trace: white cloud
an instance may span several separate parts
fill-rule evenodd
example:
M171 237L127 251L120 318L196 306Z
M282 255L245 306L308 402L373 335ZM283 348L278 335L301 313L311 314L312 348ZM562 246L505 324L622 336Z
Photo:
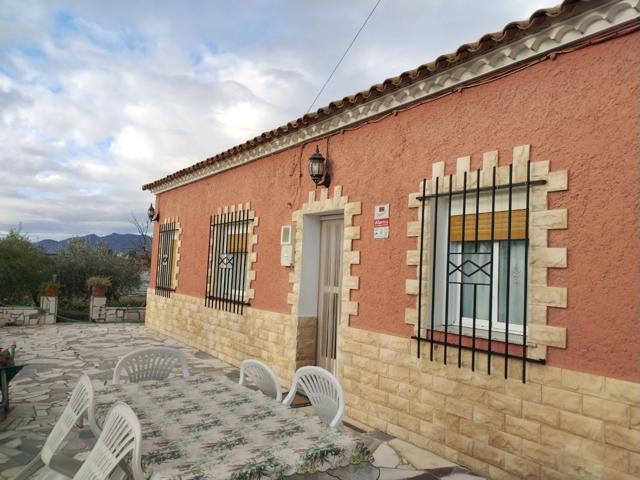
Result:
M54 0L44 3L7 0L0 7L0 31L4 32L0 52L0 233L20 224L34 236L59 238L71 234L135 231L129 220L131 211L142 217L152 197L139 189L141 185L210 156L302 115L371 7L371 0L310 2L248 0L240 6L226 2L193 1L188 8L173 2ZM379 8L315 108L433 59L510 21L522 18L550 1L503 0L498 2L385 0Z

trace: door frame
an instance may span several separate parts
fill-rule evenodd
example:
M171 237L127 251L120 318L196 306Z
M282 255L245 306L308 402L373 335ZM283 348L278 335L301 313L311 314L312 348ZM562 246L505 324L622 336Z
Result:
M335 374L337 373L338 355L338 339L341 321L342 286L344 266L344 250L343 246L344 230L344 214L319 215L320 231L318 263L317 316L316 341L316 365L324 368ZM335 358L326 357L322 359L320 354L321 348L320 342L327 340L323 337L321 314L323 314L323 277L326 272L327 261L339 255L339 271L336 276L339 284L331 287L337 289L338 296L335 323L335 327L333 331L333 340L329 348L335 349ZM339 237L332 252L323 249L323 242L322 233L325 222L340 221L340 229L331 234L327 231L327 237L334 234Z
M341 286L345 277L345 266L344 257L345 253L344 242L344 231L345 215L343 209L333 209L328 211L319 211L302 214L301 222L303 226L304 238L295 240L301 240L300 271L297 312L299 317L313 317L315 321L315 344L313 365L318 365L319 315L320 263L321 224L323 220L338 219L343 219L343 242L341 254ZM336 356L334 369L337 376L339 370L340 354L338 332L342 323L342 316L338 315L336 338ZM340 297L340 312L342 308L343 293L341 288Z
M314 330L317 312L317 307L310 307L306 292L311 284L313 301L317 303L317 274L310 275L309 255L319 255L313 252L313 238L319 239L319 235L314 235L314 227L319 230L318 215L344 214L343 263L341 313L339 331L348 326L350 316L358 314L358 301L353 299L351 291L359 289L359 277L352 274L352 265L360 263L360 252L355 249L353 240L360 239L361 227L354 225L354 218L362 214L362 201L350 201L348 196L342 194L342 186L336 185L330 188L319 190L315 189L308 192L308 200L301 204L298 210L293 211L291 215L292 224L295 225L294 266L289 275L290 289L286 299L291 308L292 319L297 326L297 333L307 339L316 334ZM294 370L310 363L306 354L306 342L302 341L298 345L293 362ZM342 379L341 344L345 341L344 337L339 341L337 355L337 376Z

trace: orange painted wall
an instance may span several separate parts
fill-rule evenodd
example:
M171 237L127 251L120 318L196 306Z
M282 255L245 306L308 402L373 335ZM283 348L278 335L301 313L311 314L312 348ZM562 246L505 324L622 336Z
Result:
M454 171L456 157L472 154L472 169L480 166L482 152L498 149L504 164L517 144L531 144L532 160L551 160L551 170L569 169L569 191L549 194L550 208L568 208L568 230L550 232L550 245L568 248L568 268L550 270L549 285L568 287L568 309L550 309L549 324L567 327L568 349L549 349L548 364L640 382L640 100L640 32L625 37L557 57L486 85L475 87L332 136L327 146L333 172L332 185L341 185L351 201L362 201L363 213L353 221L362 228L362 239L354 242L354 249L361 251L361 264L353 267L352 274L360 276L360 289L351 295L359 303L360 313L350 321L353 326L407 337L412 331L404 322L404 307L414 307L415 298L404 294L405 278L415 278L415 269L405 265L406 249L416 249L416 241L406 237L407 220L416 220L416 210L407 208L407 194L417 190L419 179L430 175L432 162L445 160L448 174ZM183 229L178 292L202 298L204 293L209 217L220 206L249 202L260 218L258 235L254 307L287 313L288 270L279 265L279 227L291 222L291 212L301 207L313 185L306 172L306 162L317 143L326 154L327 141L309 143L159 195L156 203L162 217L178 216ZM374 205L389 202L391 211L391 236L386 240L372 240Z

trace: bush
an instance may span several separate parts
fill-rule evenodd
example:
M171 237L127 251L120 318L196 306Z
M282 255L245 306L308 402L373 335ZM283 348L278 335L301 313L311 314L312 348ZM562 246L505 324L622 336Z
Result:
M77 320L89 320L89 300L77 301L72 301L68 299L60 299L58 306L58 312L61 316L66 317Z
M27 236L22 234L18 231L11 230L6 236L0 238L0 302L8 304L23 304L27 305L38 304L41 284L53 274L53 262L44 252L29 240Z
M91 277L96 278L101 277L111 281L111 286L108 293L108 297L117 298L133 289L138 288L140 283L140 273L143 267L139 259L119 255L109 250L105 244L93 246L84 239L75 238L70 240L68 244L59 250L56 256L55 261L58 278L63 287L63 293L68 299L86 298L88 295L87 282Z

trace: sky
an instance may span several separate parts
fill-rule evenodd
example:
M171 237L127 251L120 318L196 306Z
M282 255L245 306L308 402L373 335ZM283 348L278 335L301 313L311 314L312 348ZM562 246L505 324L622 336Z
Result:
M83 234L136 233L131 215L143 220L153 195L140 189L142 185L209 157L303 115L376 1L212 0L171 1L0 0L0 235L18 227L33 240L65 238ZM528 18L533 11L558 4L560 0L383 0L313 109L320 107L436 58L501 27L510 21Z

